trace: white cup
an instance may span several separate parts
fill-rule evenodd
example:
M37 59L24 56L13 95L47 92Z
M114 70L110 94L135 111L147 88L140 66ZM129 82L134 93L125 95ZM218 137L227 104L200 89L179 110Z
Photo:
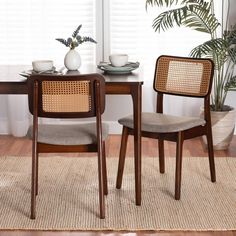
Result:
M109 59L112 65L112 66L116 67L120 67L126 65L128 61L128 55L126 54L113 54L109 56Z
M34 71L39 72L51 70L53 70L53 61L51 60L37 60L32 62L32 66Z

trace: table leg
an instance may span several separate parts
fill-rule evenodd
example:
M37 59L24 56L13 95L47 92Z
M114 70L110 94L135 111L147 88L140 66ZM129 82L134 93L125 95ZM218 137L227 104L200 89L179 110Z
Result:
M142 86L143 85L139 84L132 87L131 94L133 102L133 106L134 126L134 151L135 171L135 187L136 205L141 205L141 120L142 92Z

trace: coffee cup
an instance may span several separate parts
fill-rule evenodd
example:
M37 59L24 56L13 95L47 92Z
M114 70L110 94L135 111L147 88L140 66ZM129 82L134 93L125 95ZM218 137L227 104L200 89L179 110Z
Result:
M120 67L126 65L128 61L128 55L126 54L111 54L109 57L109 59L111 63L112 66L116 67Z
M35 60L37 61L33 61L32 64L33 69L35 72L39 72L53 70L53 61L51 60Z

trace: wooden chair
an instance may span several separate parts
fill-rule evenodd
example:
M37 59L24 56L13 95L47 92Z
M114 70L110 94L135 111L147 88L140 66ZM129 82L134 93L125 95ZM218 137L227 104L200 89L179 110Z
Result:
M31 200L31 219L35 219L36 213L36 196L38 193L38 153L44 153L67 152L98 152L98 169L99 191L100 215L101 219L105 218L105 209L104 194L108 194L105 152L105 140L108 135L108 125L101 122L101 115L104 111L105 107L105 81L102 75L96 74L89 74L87 75L72 76L52 75L32 75L28 80L28 84L29 92L28 96L29 104L29 109L33 117L33 125L28 129L28 134L32 139L32 177ZM42 125L38 124L38 117L55 118L77 118L96 117L96 122L86 124L60 125Z
M152 113L142 112L142 129L141 133L143 137L158 139L159 153L159 159L160 173L165 173L164 152L164 140L172 141L176 142L176 161L175 184L175 199L180 200L181 186L182 156L182 148L184 140L194 138L199 136L206 135L207 137L211 179L212 183L216 181L215 170L211 123L210 110L210 96L214 67L213 62L209 59L199 59L168 56L160 56L157 60L153 86L155 91L157 92L157 100L156 113ZM163 114L163 95L165 94L183 96L200 98L204 98L204 119L196 117L182 117ZM123 125L121 145L116 186L119 190L121 188L124 166L128 135L133 135L133 115L122 118L118 122Z

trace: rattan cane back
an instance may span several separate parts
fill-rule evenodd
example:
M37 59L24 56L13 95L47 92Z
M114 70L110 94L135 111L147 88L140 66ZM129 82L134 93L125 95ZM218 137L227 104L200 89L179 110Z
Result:
M91 104L90 81L56 81L58 82L52 81L42 81L42 107L43 111L48 112L89 112L91 109Z
M90 74L92 75L70 76L59 76L37 75L32 75L29 80L29 84L32 89L36 81L38 83L39 101L38 116L43 117L53 117L70 118L91 117L96 115L94 99L95 99L95 85L96 81L99 82L102 89L104 91L105 82L103 77L98 74ZM33 109L32 105L33 95L33 91L29 97L29 107L32 114ZM105 105L104 103L105 99L103 96L101 107L103 113Z
M211 91L212 77L213 76L212 72L213 62L209 59L183 58L174 57L168 56L162 56L157 59L156 65L156 69L154 81L154 89L158 92L166 93L170 94L179 95L199 97L203 97L209 94L210 89Z

